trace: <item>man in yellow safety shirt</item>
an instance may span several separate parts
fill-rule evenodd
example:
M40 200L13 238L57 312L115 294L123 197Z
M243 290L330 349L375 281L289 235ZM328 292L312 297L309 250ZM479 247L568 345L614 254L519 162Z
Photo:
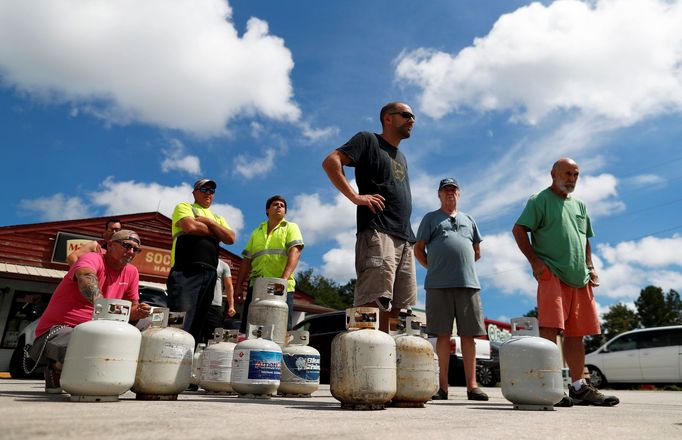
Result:
M297 224L288 221L284 218L287 211L287 202L281 195L274 195L266 201L266 213L268 220L260 224L252 233L242 254L243 260L239 270L237 281L237 301L244 300L241 322L240 332L245 334L248 321L248 309L252 299L254 279L268 277L287 279L287 304L289 308L288 321L288 329L292 328L293 294L295 287L294 272L299 261L301 252L304 246L303 239ZM246 296L243 291L243 283L249 276L249 283Z

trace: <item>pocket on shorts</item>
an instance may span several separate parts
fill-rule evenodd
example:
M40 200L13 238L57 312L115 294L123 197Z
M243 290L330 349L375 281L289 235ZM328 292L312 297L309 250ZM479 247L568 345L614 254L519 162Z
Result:
M359 274L369 269L378 268L382 266L384 261L383 250L381 239L377 231L372 230L371 233L366 233L364 234L360 243L360 249L355 250L357 251L359 256L356 269Z
M547 266L544 271L542 273L539 278L540 281L547 281L551 280L552 276L552 274L549 268Z

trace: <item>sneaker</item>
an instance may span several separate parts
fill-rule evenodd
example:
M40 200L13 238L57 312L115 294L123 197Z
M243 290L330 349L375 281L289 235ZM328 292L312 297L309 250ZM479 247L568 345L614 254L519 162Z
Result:
M391 299L389 298L383 297L379 297L375 302L375 303L380 310L381 311L386 312L390 312L392 308Z
M45 386L45 392L51 394L58 394L62 392L62 389L60 385L60 378L61 372L55 369L48 365L44 370Z
M477 401L488 401L489 399L488 395L481 390L481 389L477 387L467 391L467 396L468 400Z
M557 403L553 405L556 407L572 407L574 404L573 399L568 395L564 393L564 395L560 401Z
M615 396L607 396L600 392L590 384L585 383L576 391L573 386L569 386L569 395L573 400L576 405L614 406L619 403L619 399Z
M439 388L437 392L432 396L432 400L448 400L448 392L443 390L444 389Z

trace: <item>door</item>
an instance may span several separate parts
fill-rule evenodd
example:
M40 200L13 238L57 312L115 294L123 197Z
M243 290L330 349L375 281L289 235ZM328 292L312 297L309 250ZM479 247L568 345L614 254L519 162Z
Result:
M680 352L682 341L682 327L679 328L653 330L641 333L642 337L639 343L641 347L640 352L640 362L644 382L660 383L665 382L680 382L681 359Z
M639 354L637 347L638 333L631 333L616 338L606 346L607 351L600 354L603 360L603 367L602 371L606 378L610 382L637 382L641 381L642 377L639 360Z

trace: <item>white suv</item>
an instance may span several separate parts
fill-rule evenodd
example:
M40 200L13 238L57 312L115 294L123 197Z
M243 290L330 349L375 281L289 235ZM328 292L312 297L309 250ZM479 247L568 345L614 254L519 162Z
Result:
M590 373L592 383L597 387L602 387L608 383L677 383L682 382L682 325L674 326L639 329L623 333L613 338L594 352L586 355L585 364Z

